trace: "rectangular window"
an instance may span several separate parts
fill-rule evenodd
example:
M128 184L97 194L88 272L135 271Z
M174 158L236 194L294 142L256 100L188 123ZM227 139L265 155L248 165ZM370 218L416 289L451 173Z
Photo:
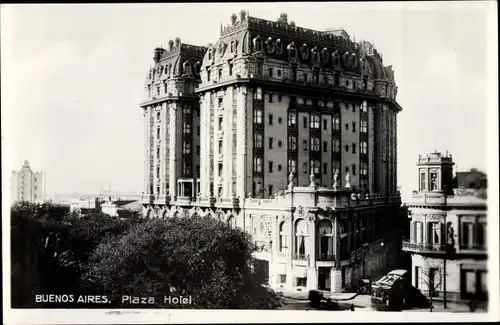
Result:
M223 174L223 165L224 164L220 163L218 165L218 175L221 177Z
M256 64L256 75L262 75L262 63L258 61Z
M428 239L431 244L440 244L441 242L441 224L437 222L430 222L429 225L430 235Z
M319 83L319 72L318 70L314 70L313 73L313 82L315 83Z
M356 132L356 123L354 122L352 122L352 132ZM355 107L354 105L353 107Z
M465 222L466 223L462 223L462 225L461 244L466 248L471 248L473 243L473 223Z
M307 140L303 140L303 150L306 151L308 150L308 142Z
M191 132L191 123L189 121L185 120L183 124L183 133L186 134L190 134Z
M219 108L223 108L223 99L224 98L220 97L218 99L218 106Z
M352 153L356 153L356 145L354 142L352 145Z
M307 287L307 278L296 278L297 280L297 287Z
M362 141L361 144L361 153L364 154L368 154L367 149L367 143L366 141Z
M356 175L356 164L352 164L352 175Z
M183 154L190 154L191 152L191 143L187 142L184 142L183 145Z
M273 94L269 94L269 103L273 103Z
M282 284L286 283L286 274L280 274L279 276L279 280L280 282L278 283Z
M254 136L254 144L255 148L259 148L259 149L263 147L263 137L261 133L257 132Z
M157 139L160 139L160 128L157 128Z
M420 176L420 189L421 191L425 191L426 189L426 173L421 173Z
M258 157L254 157L254 172L262 172L262 158Z
M486 229L486 225L482 223L479 223L475 226L477 226L477 239L475 243L475 245L481 248L483 248L486 244L486 236L487 232Z
M273 195L273 185L268 185L268 195L271 196Z
M340 117L336 116L334 116L332 120L333 124L332 122L333 130L340 130Z
M327 141L323 141L323 152L327 152L328 150L328 145Z
M313 137L312 139L311 137L311 151L318 152L320 151L320 140L317 138Z
M272 173L273 171L273 162L271 161L268 162L269 172Z
M295 151L297 148L297 138L294 136L289 136L288 139L288 146L289 150Z
M262 115L263 113L261 109L256 109L254 112L254 123L257 124L262 124Z
M222 78L223 74L223 70L221 69L219 69L218 72L219 82Z
M157 120L160 120L161 118L161 113L159 112L157 112Z
M296 172L296 160L292 159L289 158L288 161L288 174L292 173L296 174L297 170Z
M334 139L333 142L333 152L338 152L336 153L340 152L340 140L336 139Z
M308 165L307 163L303 163L302 167L303 169L303 173L306 174L308 173Z
M476 292L476 272L473 270L463 270L463 271L465 274L465 281L466 293L469 294L475 294Z
M360 132L363 133L367 133L367 124L368 124L366 120L362 120L361 123Z
M325 119L323 119L323 130L327 130L327 120Z
M307 117L303 117L303 127L306 128L307 128Z
M310 128L315 129L319 129L320 127L320 116L318 115L311 115Z
M290 113L289 111L288 116L288 126L291 127L295 127L296 125L296 113Z
M309 74L305 73L304 72L303 77L304 82L307 82L308 80L308 75Z
M269 139L269 149L273 149L273 140L274 140L271 136Z
M157 148L156 153L157 160L158 159L160 159L160 148ZM35 180L36 182L36 179Z
M327 163L323 163L323 174L327 175L327 171L328 169L327 168L328 164Z
M229 68L229 75L232 76L233 72L233 64L232 60L228 62Z
M366 163L361 163L360 170L360 174L364 176L368 175L368 164Z
M269 125L273 125L273 114L269 114L268 117L269 121Z
M273 77L273 68L269 68L269 77Z
M158 179L160 176L160 167L157 167L157 171L156 169L157 172L156 175Z
M221 116L219 116L218 121L218 128L219 130L223 130L223 117Z

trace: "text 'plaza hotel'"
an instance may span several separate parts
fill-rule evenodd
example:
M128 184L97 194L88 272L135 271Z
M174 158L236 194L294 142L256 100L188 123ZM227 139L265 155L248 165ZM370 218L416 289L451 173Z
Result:
M252 234L260 249L256 256L269 266L269 282L272 286L301 290L315 288L336 291L349 286L361 277L380 275L389 268L397 267L403 226L407 219L396 184L397 158L396 142L397 114L401 109L396 100L397 89L391 68L383 65L381 56L369 42L353 42L344 30L317 31L298 27L283 14L276 22L255 18L242 11L239 16L232 14L230 26L222 27L219 39L205 47L183 44L180 39L170 41L167 49L157 48L154 53L154 65L149 71L145 86L146 97L141 106L144 112L145 150L144 215L148 217L167 217L179 214L211 215Z

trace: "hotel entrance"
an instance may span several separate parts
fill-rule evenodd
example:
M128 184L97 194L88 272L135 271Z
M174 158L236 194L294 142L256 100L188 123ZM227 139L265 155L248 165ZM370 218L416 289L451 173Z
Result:
M319 267L318 270L318 288L319 290L323 290L330 291L331 289L331 267Z

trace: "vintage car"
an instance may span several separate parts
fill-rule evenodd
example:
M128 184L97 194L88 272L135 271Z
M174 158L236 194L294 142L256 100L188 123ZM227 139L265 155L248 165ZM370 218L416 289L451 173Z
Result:
M411 280L409 277L408 271L400 269L392 271L371 285L371 297L372 307L377 310L389 310L393 311L397 310L401 310L406 307L408 295L411 287Z

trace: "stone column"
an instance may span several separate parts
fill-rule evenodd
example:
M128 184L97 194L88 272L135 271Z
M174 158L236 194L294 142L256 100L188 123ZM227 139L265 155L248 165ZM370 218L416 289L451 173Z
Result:
M309 220L308 229L307 248L308 246L307 252L305 252L309 254L309 264L307 270L307 285L308 289L318 289L318 278L316 266L316 252L317 248L316 241L316 217L314 216L313 220Z
M246 176L247 170L246 166L247 156L247 87L240 87L237 97L237 147L236 164L237 186L236 195L243 200L246 196Z
M177 189L178 191L177 178L178 178L177 171L177 141L176 143L177 137L177 103L171 103L169 112L170 126L170 151L170 167L169 165L170 171L170 189L172 200L175 200L178 195Z
M287 243L288 249L286 259L287 270L286 283L286 287L290 289L293 287L293 268L292 264L294 251L294 245L295 233L294 220L293 216L288 218L289 222L288 231L289 235L287 239L288 243L288 245Z
M149 158L150 160L149 155L150 146L149 142L150 140L148 135L149 131L149 123L150 123L147 112L148 112L148 108L146 106L143 110L144 135L144 156L143 154L144 160L144 195L148 195L149 193L149 168L150 170L149 163L150 165Z

